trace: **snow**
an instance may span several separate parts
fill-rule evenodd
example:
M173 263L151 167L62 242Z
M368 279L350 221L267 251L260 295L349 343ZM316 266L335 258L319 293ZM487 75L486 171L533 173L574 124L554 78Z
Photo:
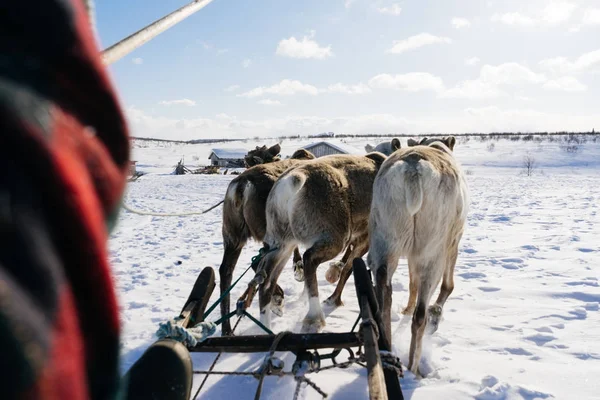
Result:
M424 339L422 370L428 375L419 381L407 370L401 382L405 399L598 399L600 364L600 241L600 141L580 144L576 152L567 151L562 142L484 141L460 138L454 152L466 171L471 200L471 208L455 271L455 289L447 301L438 331ZM121 309L122 331L122 372L126 371L152 342L159 323L177 316L199 272L208 265L218 270L222 257L221 206L208 214L185 217L151 217L122 212L117 227L110 240L111 259ZM188 160L210 154L211 145L194 145L137 143L133 152L139 169L147 174L129 184L125 201L137 209L160 212L198 211L221 201L232 175L168 175L182 155ZM332 369L309 377L335 400L367 399L366 370L359 367ZM393 279L393 349L406 367L410 340L410 318L399 313L408 299L408 270L403 259ZM301 284L294 279L291 259L278 281L287 295L283 317L272 316L272 329L298 331L309 306ZM247 376L212 376L206 383L199 399L253 399L257 381ZM334 310L325 306L326 332L348 332L357 317L358 307L351 277L342 296L346 305ZM265 354L222 354L215 371L249 371L257 369ZM296 383L291 378L266 377L262 399L292 398ZM233 277L241 275L261 245L251 241L243 251ZM326 264L318 269L320 300L325 300L335 288L325 280ZM208 370L216 354L193 354L195 370ZM306 139L284 141L281 154L289 154L311 141ZM522 172L522 159L527 153L535 158L536 168L530 177ZM261 333L247 318L236 329L237 334ZM252 276L249 272L232 291L232 300L239 298ZM347 143L361 149L384 139L350 139ZM285 363L286 371L292 367L293 354L276 353ZM301 399L321 399L313 389L306 388ZM259 317L257 299L248 312ZM204 376L195 376L194 392ZM218 319L218 307L209 320ZM212 301L219 296L218 283ZM249 142L248 147L265 144Z
M221 148L213 148L211 152L211 156L214 153L218 158L223 159L243 159L248 152L248 151L242 148L236 148L232 149L226 148L227 149Z

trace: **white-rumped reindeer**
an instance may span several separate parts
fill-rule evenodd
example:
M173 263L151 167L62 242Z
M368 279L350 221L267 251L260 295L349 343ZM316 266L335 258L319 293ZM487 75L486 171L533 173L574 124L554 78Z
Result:
M377 299L382 310L384 326L391 339L391 281L400 257L407 257L410 278L409 289L409 301L404 313L413 313L409 359L409 369L418 376L423 337L426 325L431 323L433 332L437 328L444 304L454 288L453 276L458 253L458 248L463 232L468 210L468 197L466 181L460 167L454 158L453 151L456 140L452 137L425 139L419 142L409 141L410 147L396 151L384 162L374 182L369 227L370 248L367 260L374 276ZM442 283L440 293L434 305L428 307L431 298L441 279Z
M269 328L271 315L271 301L278 279L294 248L301 244L307 248L303 255L305 287L309 297L309 310L303 322L302 332L319 332L325 324L324 316L319 299L316 271L320 264L334 258L346 248L352 248L337 287L329 302L335 304L341 304L341 292L350 273L353 259L364 255L368 249L368 220L374 179L386 156L375 152L363 156L351 155L333 155L305 162L286 171L277 181L270 192L266 205L267 229L264 242L268 252L257 268L264 275L264 281L259 288L260 321ZM329 268L327 279L331 282L336 280L337 274Z

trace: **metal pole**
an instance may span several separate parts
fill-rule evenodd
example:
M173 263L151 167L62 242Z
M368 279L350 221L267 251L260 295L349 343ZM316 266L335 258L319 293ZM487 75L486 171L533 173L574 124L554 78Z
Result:
M214 0L196 0L175 11L136 32L106 49L102 53L102 59L105 64L110 64L118 60L169 28L198 11Z

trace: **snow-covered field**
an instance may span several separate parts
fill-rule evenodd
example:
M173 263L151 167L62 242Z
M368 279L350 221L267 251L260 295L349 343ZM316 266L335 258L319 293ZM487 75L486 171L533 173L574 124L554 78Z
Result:
M424 340L423 358L427 377L419 381L408 371L401 382L406 399L600 399L600 209L600 141L579 146L577 152L569 152L557 143L496 141L492 150L488 142L461 139L454 151L467 174L471 199L471 209L455 272L455 290L446 303L444 317L437 332ZM217 271L222 258L221 206L206 215L182 217L151 217L122 212L119 224L110 241L111 258L121 307L123 371L127 370L153 340L158 323L177 316L200 270L209 265ZM222 145L137 144L132 158L138 161L138 169L149 173L129 185L126 202L135 208L160 212L198 211L221 201L232 175L169 175L182 155L188 164L206 164L211 147L252 147L261 143L247 142ZM354 367L321 372L310 377L335 400L367 399L366 369ZM406 366L410 339L410 318L399 313L408 299L408 270L403 259L393 280L394 298L393 345ZM285 315L272 320L274 331L297 330L307 309L302 285L293 279L291 261L279 280L286 294ZM257 381L249 376L210 377L199 399L253 399ZM356 318L358 309L351 277L344 294L345 306L328 312L325 332L348 332ZM253 370L261 363L264 354L223 354L214 370ZM263 399L292 399L295 383L293 379L266 377ZM233 277L240 275L261 246L250 242L243 252ZM208 369L216 354L193 354L195 369ZM335 289L324 279L326 265L318 270L322 301ZM522 162L526 153L534 157L537 165L532 176L523 175ZM289 155L298 147L315 140L284 141L282 154ZM232 292L232 299L238 299L251 277L249 273ZM259 333L246 318L235 333ZM360 149L376 140L354 139L347 142ZM304 389L304 399L321 399L313 389ZM288 370L294 356L282 354ZM259 315L255 299L251 314ZM194 390L204 376L196 376ZM219 318L218 308L210 319Z

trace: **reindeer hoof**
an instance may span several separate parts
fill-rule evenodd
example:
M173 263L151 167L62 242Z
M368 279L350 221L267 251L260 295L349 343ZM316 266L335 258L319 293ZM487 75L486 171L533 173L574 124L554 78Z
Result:
M411 307L407 306L403 311L402 309L402 314L405 315L412 315L414 312L415 307L413 306Z
M305 280L304 273L303 265L302 261L298 261L298 262L294 264L294 277L298 282L302 282Z
M329 264L330 266L325 275L327 281L332 284L336 283L339 279L341 274L341 272L345 264L340 261L336 261L338 262L332 262Z
M304 319L302 328L301 332L304 333L318 333L323 329L326 324L324 318L320 317L322 318L306 318Z
M324 301L324 304L330 307L335 307L335 308L339 307L344 306L344 304L340 297L335 297L332 295Z
M435 333L438 329L440 321L442 314L442 307L436 304L429 307L428 313L427 332L431 334Z
M278 295L273 295L270 306L272 312L279 317L283 316L284 312L283 309L284 303L284 299L282 296Z

